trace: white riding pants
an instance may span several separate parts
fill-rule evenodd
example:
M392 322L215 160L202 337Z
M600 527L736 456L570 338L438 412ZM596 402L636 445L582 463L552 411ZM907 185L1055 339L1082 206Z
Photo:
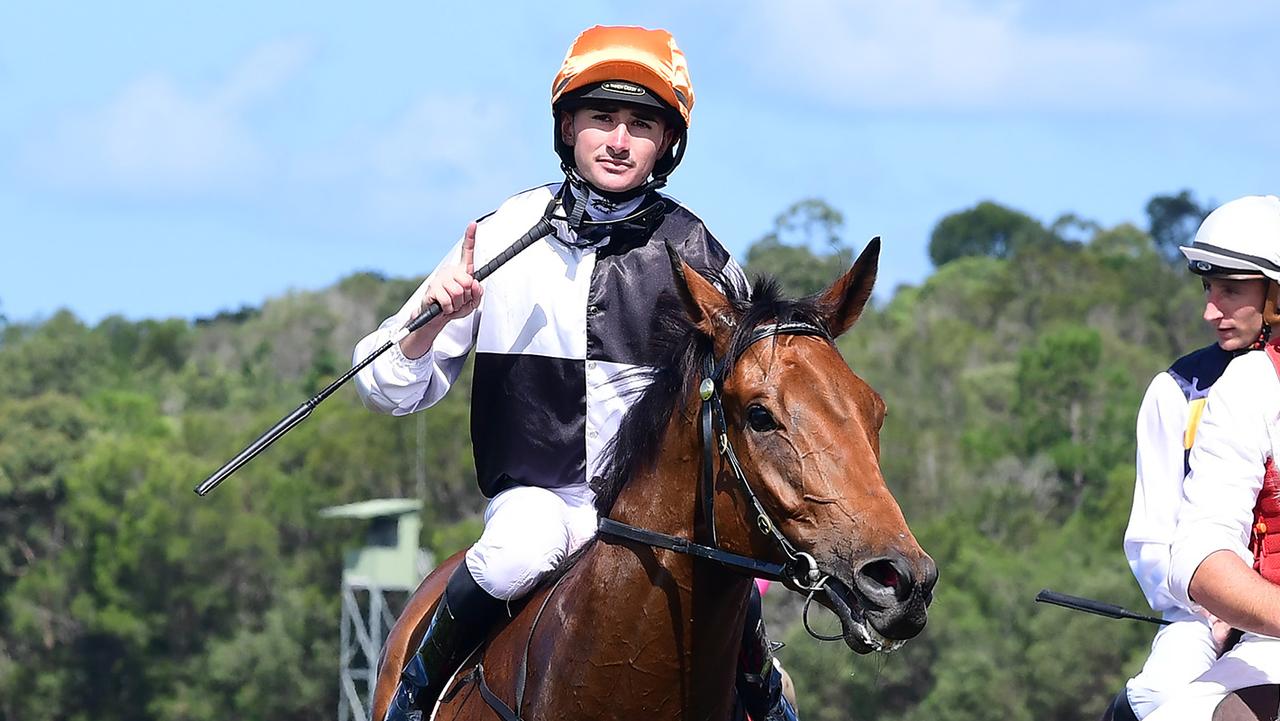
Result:
M1251 686L1280 683L1280 639L1246 633L1240 642L1214 663L1212 667L1178 692L1171 695L1168 700L1147 717L1144 721L1210 721L1215 708L1229 692Z
M1139 719L1143 719L1171 696L1180 692L1189 684L1212 667L1218 656L1212 637L1212 630L1205 619L1179 620L1161 628L1153 640L1150 653L1141 672L1126 683L1126 690L1131 707Z
M597 514L594 506L595 494L584 484L551 489L527 486L512 487L499 493L489 502L484 515L485 528L481 537L465 555L466 564L477 584L495 598L510 601L524 596L544 577L595 536L597 528Z

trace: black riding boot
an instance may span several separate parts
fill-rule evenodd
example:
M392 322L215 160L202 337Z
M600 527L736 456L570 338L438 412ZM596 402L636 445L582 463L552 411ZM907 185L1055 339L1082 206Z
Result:
M773 649L767 635L762 613L762 601L758 590L753 582L749 601L740 655L737 688L742 705L753 721L798 721L798 712L782 693L782 672L774 662Z
M504 614L505 602L491 596L477 585L464 562L457 567L450 577L446 590L436 609L418 651L407 661L384 721L416 721L429 711L444 689L444 685L467 655L487 636L495 621Z
M1139 721L1134 710L1133 710L1128 697L1127 689L1122 689L1114 698L1104 714L1103 718L1109 721Z

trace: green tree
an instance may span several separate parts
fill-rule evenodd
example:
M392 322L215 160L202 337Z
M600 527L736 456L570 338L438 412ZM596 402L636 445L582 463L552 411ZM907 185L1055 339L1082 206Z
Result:
M1013 408L1018 440L1025 454L1048 453L1070 485L1065 496L1072 501L1077 499L1090 470L1097 470L1089 462L1097 458L1097 448L1101 391L1106 381L1101 372L1102 339L1094 329L1079 326L1067 326L1042 336L1035 345L1023 350L1019 356L1016 400Z
M191 334L190 327L186 322L179 319L170 319L162 321L144 321L138 325L138 336L137 361L144 365L154 364L171 371L181 370L191 352Z
M1145 210L1149 221L1149 232L1158 250L1164 257L1172 262L1180 263L1183 258L1179 250L1179 246L1190 244L1200 224L1212 209L1212 203L1202 204L1196 200L1189 190L1185 189L1174 195L1155 195L1146 204Z
M1023 213L989 201L983 201L973 208L945 216L935 227L930 237L929 255L936 268L958 258L976 256L1008 258L1018 247L1048 242L1054 238L1037 220Z
M775 218L772 230L753 244L748 250L746 270L750 275L769 274L777 277L787 292L794 295L810 295L823 289L848 269L852 262L852 251L844 245L841 236L843 215L820 199L806 199L795 203Z
M69 311L63 310L36 326L11 326L6 329L6 342L0 346L0 366L6 370L0 376L0 396L27 397L46 392L59 392L73 395L87 391L102 380L107 370L101 360L108 353L102 338L94 334Z

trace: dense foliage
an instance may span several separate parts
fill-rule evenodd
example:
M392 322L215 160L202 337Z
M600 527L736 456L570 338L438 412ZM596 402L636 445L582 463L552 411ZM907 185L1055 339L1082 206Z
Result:
M370 414L348 389L208 498L196 499L190 488L260 431L346 366L354 341L399 305L414 283L358 273L322 293L299 293L200 321L106 319L91 328L66 311L35 323L0 323L0 719L315 719L332 715L337 697L338 590L342 549L360 544L360 526L316 516L324 506L387 495L425 498L423 546L448 554L474 537L481 503L471 467L466 382L430 412L402 420ZM930 249L939 267L925 282L884 295L840 345L852 367L882 392L890 407L882 448L886 478L942 575L927 630L891 657L855 657L842 645L811 641L797 622L800 599L778 591L767 596L774 635L789 642L781 655L795 678L805 719L1091 719L1141 662L1152 629L1033 605L1034 593L1044 586L1141 608L1119 546L1132 491L1133 421L1146 381L1177 355L1209 340L1198 327L1200 287L1170 260L1169 244L1204 211L1186 194L1152 199L1152 233L1127 225L1106 229L1068 215L1048 227L1024 214L986 202L941 220ZM852 254L840 236L841 215L819 200L791 206L748 254L749 270L777 272L794 292L813 292L847 266Z

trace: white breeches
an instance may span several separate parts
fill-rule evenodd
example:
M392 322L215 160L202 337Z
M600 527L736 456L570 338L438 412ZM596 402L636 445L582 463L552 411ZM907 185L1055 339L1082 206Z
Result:
M1211 628L1203 618L1177 621L1160 629L1153 640L1150 653L1141 672L1125 684L1130 705L1139 719L1144 718L1170 697L1180 692L1203 673L1209 670L1217 659L1218 653L1213 644Z
M1218 703L1231 691L1258 685L1280 683L1280 639L1249 634L1245 634L1242 640L1213 664L1211 668L1182 689L1170 695L1166 702L1154 711L1145 721L1209 721Z
M485 528L481 537L466 554L465 559L468 568L479 586L495 598L509 600L520 598L594 536L597 529L597 515L594 505L595 495L585 484L552 489L526 486L513 487L499 493L489 502L484 515Z

